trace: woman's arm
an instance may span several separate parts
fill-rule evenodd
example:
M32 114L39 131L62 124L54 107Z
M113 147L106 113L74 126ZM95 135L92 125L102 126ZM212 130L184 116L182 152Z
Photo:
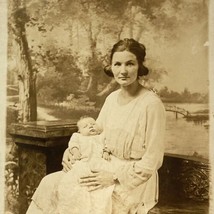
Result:
M135 166L136 172L139 172L144 170L153 172L160 168L162 164L164 153L164 145L165 127L166 119L165 110L163 104L160 102L155 102L151 103L148 107L147 114L146 137L145 142L146 149L145 153L140 161L136 162Z
M133 163L128 163L122 168L116 172L119 182L129 188L134 188L139 185L147 181L152 175L162 164L164 153L164 144L165 122L165 110L162 103L159 100L148 105L146 116L147 117L146 121L145 140L145 152L143 156L140 160Z

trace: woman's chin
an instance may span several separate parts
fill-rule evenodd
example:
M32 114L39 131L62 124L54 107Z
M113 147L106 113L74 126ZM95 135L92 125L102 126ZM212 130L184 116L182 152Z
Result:
M125 80L120 79L116 81L118 82L117 83L122 87L125 87L130 86L137 83L135 82L139 82L138 81L137 79L123 79Z

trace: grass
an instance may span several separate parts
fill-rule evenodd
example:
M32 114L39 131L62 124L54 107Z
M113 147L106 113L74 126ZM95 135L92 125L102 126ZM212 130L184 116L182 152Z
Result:
M40 107L41 107L48 110L51 115L61 120L74 119L79 119L81 116L86 115L90 116L94 118L97 118L98 115L100 110L99 108L96 108L92 106L83 106L81 105L73 107L74 106L69 107L65 106L61 106L53 105L49 106L45 105L40 105Z

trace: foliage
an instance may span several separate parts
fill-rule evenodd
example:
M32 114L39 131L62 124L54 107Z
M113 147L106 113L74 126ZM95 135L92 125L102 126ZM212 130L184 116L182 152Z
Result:
M78 68L73 57L70 52L59 49L54 51L53 49L46 51L46 56L44 56L43 60L47 67L47 71L43 74L38 74L37 89L38 101L44 103L52 101L57 102L63 101L68 95L76 92L79 87L81 78L79 69Z
M158 93L162 98L164 101L169 102L174 102L191 103L208 103L208 94L195 93L191 93L188 89L189 88L186 88L180 93L173 91L168 89L168 87L163 87Z
M18 178L19 180L18 173L18 154L17 147L12 140L11 137L8 132L9 130L9 124L17 122L18 115L18 111L16 107L14 106L8 106L7 109L6 125L7 125L6 141L5 164L5 175L4 173L5 179L5 186L4 190L5 196L5 211L9 211L13 213L14 214L18 214L18 207L19 209L18 200L19 189L18 182Z
M5 168L5 206L5 210L10 211L12 211L13 214L18 213L18 206L19 208L18 201L19 190L18 181L18 166L16 158L15 161L6 161Z
M177 73L184 69L188 70L194 66L195 68L206 69L206 65L202 64L197 66L201 61L196 59L200 58L204 50L204 44L207 39L207 1L187 1L183 0L175 1L169 0L151 1L141 0L93 0L89 1L81 0L46 0L42 1L36 0L25 0L26 4L26 12L25 25L33 67L38 76L37 86L39 103L58 102L63 102L69 94L74 94L77 99L82 93L92 101L96 101L98 94L104 94L102 92L111 81L103 73L103 67L109 63L109 49L118 39L126 37L133 37L146 45L147 49L146 65L150 68L151 74L144 81L148 82L148 78L153 85L162 80L163 77L172 73ZM10 47L9 49L10 57L17 57L12 54L12 45L9 41ZM179 58L184 58L188 56L188 60L183 60L181 67ZM191 43L187 43L186 38L191 38ZM9 18L13 11L9 11Z

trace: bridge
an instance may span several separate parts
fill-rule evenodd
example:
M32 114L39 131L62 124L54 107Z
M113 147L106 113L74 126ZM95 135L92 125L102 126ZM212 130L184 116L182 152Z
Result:
M176 117L177 119L177 115L180 114L184 116L185 117L186 117L190 116L190 112L182 108L176 106L166 105L165 106L166 111L175 112L176 113Z

